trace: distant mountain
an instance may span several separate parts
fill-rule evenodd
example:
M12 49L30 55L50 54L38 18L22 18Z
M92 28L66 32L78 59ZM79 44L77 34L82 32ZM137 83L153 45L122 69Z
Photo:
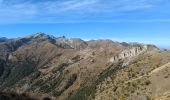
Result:
M157 46L161 49L164 50L165 49L170 50L170 46Z
M4 42L8 40L7 38L3 37L1 37L0 40L0 42Z
M104 48L117 49L121 49L127 47L118 42L113 42L112 40L104 39L106 40L99 39L101 40L93 40L87 41L88 47L91 48Z
M121 98L125 98L128 100L145 100L149 98L158 97L163 97L165 93L169 92L168 81L169 83L168 71L166 74L162 73L166 70L169 71L169 60L170 52L167 50L159 50L156 46L152 45L136 43L129 43L123 42L121 43L106 39L95 40L85 41L81 39L77 38L56 37L42 33L37 33L32 35L20 38L13 39L9 39L3 38L0 44L0 88L1 92L5 95L11 96L11 92L15 92L14 95L18 95L24 96L21 94L29 94L25 97L29 97L28 95L35 97L40 100L45 97L49 97L55 100L79 100L81 97L81 100L108 100L113 99L118 100ZM154 73L157 73L162 76L158 79ZM156 81L160 82L158 88L156 83ZM166 88L159 88L164 86ZM157 88L157 91L153 90ZM163 78L166 77L166 80ZM0 96L1 99L1 93Z
M34 42L38 42L38 43L46 41L54 44L61 47L66 48L70 48L78 50L81 50L87 48L121 48L125 47L125 45L117 42L113 42L112 40L97 40L85 41L78 38L72 38L68 39L64 37L59 37L57 38L51 35L48 35L44 33L37 33L35 34L21 38L12 39L12 40L2 44L13 44L13 46L17 48L18 47L22 46L23 45L30 44ZM0 37L0 40L4 42L8 40L7 38L3 38L1 39Z

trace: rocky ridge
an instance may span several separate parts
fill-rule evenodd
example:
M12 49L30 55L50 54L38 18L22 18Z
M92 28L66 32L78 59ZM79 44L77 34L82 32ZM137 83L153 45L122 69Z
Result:
M147 51L147 45L139 45L141 46L136 46L128 48L122 51L117 55L112 57L110 60L112 62L116 62L122 59L129 58L129 59L138 55L146 51Z
M26 37L9 40L8 39L4 42L0 42L0 89L6 92L10 91L14 91L20 94L25 93L32 95L36 95L42 98L48 96L55 100L55 99L64 100L66 99L71 100L76 100L79 98L83 98L82 100L92 99L93 98L100 93L98 86L114 73L116 73L122 70L127 68L134 63L139 60L143 59L149 55L157 54L161 51L152 45L147 45L136 43L124 43L114 42L110 40L94 40L86 41L76 38L71 38L69 39L63 36L57 38L53 36L42 33L38 33ZM146 67L147 70L151 68ZM166 60L162 60L166 62Z

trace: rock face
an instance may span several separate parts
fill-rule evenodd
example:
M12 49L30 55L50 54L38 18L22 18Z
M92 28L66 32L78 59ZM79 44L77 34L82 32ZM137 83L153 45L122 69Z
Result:
M60 37L62 38L57 38L56 40L58 44L63 46L64 47L70 48L69 47L77 50L81 50L87 48L88 46L88 44L84 41L78 38L72 38L68 39L64 37Z
M117 55L113 56L110 60L112 62L116 62L122 59L134 57L144 52L148 49L148 46L146 45L139 45L141 46L136 46L128 48L124 50Z
M43 42L44 41L55 42L55 38L56 39L54 36L45 34L46 33L40 33L42 32L38 33L25 37L25 39L31 40L29 41L32 42Z

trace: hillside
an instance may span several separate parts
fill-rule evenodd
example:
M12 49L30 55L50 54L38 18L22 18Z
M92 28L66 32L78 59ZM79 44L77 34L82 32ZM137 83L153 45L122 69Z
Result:
M116 72L116 75L114 74L109 75L104 81L97 86L97 91L95 95L95 100L100 100L102 99L107 100L111 100L115 99L115 100L119 99L132 100L169 100L168 94L170 89L169 85L168 85L170 81L169 75L170 59L170 52L168 51L155 51L157 52L146 53L145 55L141 55L126 66L120 70Z
M142 44L136 43L125 43L114 42L110 40L95 40L85 41L81 39L77 38L56 37L42 33L39 33L21 38L13 39L2 38L2 41L0 41L0 88L1 92L9 93L14 92L20 94L27 94L41 100L41 99L45 97L49 97L55 100L79 100L80 98L83 100L115 100L123 99L128 100L146 100L154 98L160 100L158 99L168 100L168 96L170 92L168 84L169 80L169 72L168 74L170 59L170 52L168 51L160 50L153 45Z

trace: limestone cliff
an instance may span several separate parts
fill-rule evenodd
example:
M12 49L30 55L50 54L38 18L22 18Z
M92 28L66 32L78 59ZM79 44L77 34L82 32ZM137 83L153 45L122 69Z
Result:
M136 56L148 50L148 46L150 45L145 45L141 44L143 45L132 46L124 50L118 54L114 56L110 59L110 62L116 62L122 59L135 57Z

